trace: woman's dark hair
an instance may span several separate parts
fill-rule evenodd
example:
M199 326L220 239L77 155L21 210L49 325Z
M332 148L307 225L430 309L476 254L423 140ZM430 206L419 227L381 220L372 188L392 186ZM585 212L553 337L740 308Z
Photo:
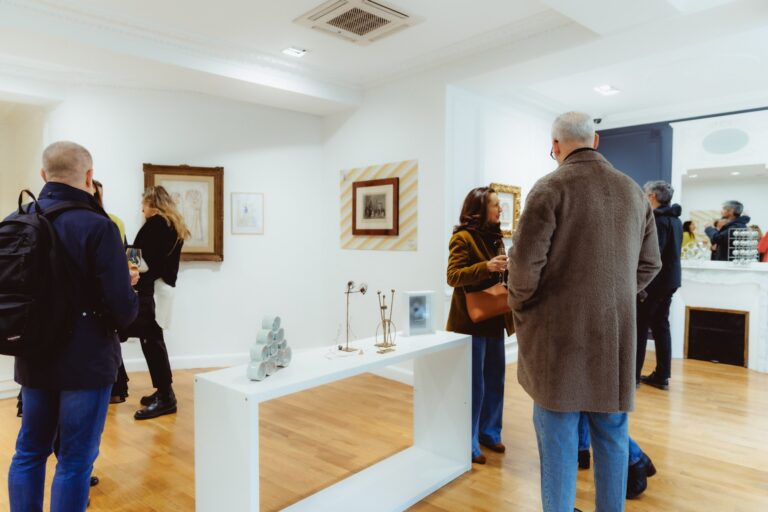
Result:
M683 231L692 234L696 234L691 230L691 226L693 223L693 221L688 220L690 221L685 221L683 224Z
M493 226L488 225L486 221L490 196L496 192L492 187L478 187L470 191L466 197L463 204L458 225L454 227L454 233L467 229L471 230L486 231L494 228L499 229L498 225Z
M96 180L93 180L94 188L95 189L94 196L95 199L101 208L104 208L102 193L102 189L103 189L102 183Z

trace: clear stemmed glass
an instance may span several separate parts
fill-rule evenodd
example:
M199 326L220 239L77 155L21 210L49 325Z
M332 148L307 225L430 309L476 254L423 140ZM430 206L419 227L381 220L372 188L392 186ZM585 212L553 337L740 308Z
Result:
M142 257L142 252L140 248L132 246L127 246L126 250L126 254L128 261L129 267L134 268L140 272L145 272L148 268L145 262Z

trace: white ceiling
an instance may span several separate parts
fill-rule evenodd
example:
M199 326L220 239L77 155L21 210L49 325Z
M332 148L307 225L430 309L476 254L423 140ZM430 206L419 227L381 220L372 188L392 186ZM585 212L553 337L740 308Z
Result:
M660 20L594 39L535 60L496 70L466 81L466 88L507 101L528 101L555 111L581 110L603 119L603 128L684 117L693 113L701 114L768 106L768 1L716 2L712 1L713 9L699 9L687 15L663 16ZM612 96L604 96L594 91L594 86L609 84L622 92Z
M480 2L452 0L382 0L387 4L414 15L425 17L426 22L406 30L394 37L386 38L370 46L360 46L314 31L293 23L294 19L324 2L324 0L292 0L288 1L246 0L190 1L186 0L131 0L69 0L65 5L89 16L97 14L120 24L129 24L157 34L184 39L258 58L272 59L320 74L333 81L360 86L379 80L392 74L430 61L435 52L478 35L484 34L549 9L539 0L484 0ZM285 57L281 51L291 46L308 49L309 53L299 60Z
M483 0L477 3L459 0L411 0L403 5L395 2L390 5L425 18L424 22L364 48L295 24L292 20L323 2L319 0L222 0L217 2L170 0L157 1L75 0L7 0L0 2L0 71L35 78L45 73L50 79L67 83L114 83L150 87L186 88L320 114L360 104L363 90L384 80L509 41L515 30L525 30L521 20L544 13L555 14L539 0ZM309 49L309 53L299 60L280 53L291 45Z
M637 113L695 101L705 105L712 97L732 97L735 103L768 99L768 2L761 0L579 0L397 0L389 3L426 21L369 46L358 46L294 24L293 19L323 2L319 0L124 1L110 0L0 0L0 98L47 97L51 102L62 85L90 84L193 91L323 115L359 105L367 88L438 65L458 67L461 85L489 96L535 102L552 110L579 109L602 115L610 125ZM591 88L607 82L623 90L618 96L601 97ZM302 59L287 57L280 52L290 45L310 50Z

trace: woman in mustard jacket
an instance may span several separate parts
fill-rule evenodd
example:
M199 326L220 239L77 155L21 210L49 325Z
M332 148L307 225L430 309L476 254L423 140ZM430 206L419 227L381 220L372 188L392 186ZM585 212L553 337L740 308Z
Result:
M472 462L484 465L486 459L480 449L480 444L500 454L506 450L501 438L505 373L505 332L511 335L514 331L511 312L475 324L469 316L466 303L466 293L486 289L501 281L506 283L507 262L500 227L501 207L496 193L491 187L480 187L469 192L463 204L459 224L455 227L450 243L450 252L447 271L447 281L454 289L446 330L472 335Z

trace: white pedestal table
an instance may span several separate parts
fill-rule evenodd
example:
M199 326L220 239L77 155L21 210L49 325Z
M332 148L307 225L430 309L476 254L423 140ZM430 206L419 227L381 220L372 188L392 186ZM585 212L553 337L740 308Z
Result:
M440 332L429 335L399 338L396 351L378 355L372 340L357 341L352 345L363 348L365 354L333 359L326 358L328 347L295 353L291 365L260 382L247 380L245 365L197 375L195 379L195 449L196 509L200 511L257 512L259 507L259 403L408 360L414 360L414 442L412 446L284 509L289 511L384 512L404 510L469 470L471 465L471 337L459 334ZM356 436L355 430L350 430L349 435Z

